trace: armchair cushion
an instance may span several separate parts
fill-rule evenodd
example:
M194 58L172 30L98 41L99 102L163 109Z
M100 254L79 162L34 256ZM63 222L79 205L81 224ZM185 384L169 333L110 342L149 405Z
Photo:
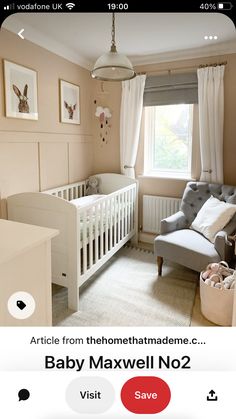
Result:
M155 254L162 257L188 267L199 272L205 269L208 264L212 262L219 262L221 259L213 244L198 232L190 229L181 229L183 230L174 231L164 235L160 235L155 238L154 245Z
M203 205L191 225L191 228L201 233L208 239L214 244L216 233L220 231L225 227L236 212L236 205L224 202L212 196L203 204Z

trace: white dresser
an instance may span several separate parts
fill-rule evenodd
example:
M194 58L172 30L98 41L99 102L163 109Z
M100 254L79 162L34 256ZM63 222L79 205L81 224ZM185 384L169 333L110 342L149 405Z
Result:
M51 239L59 234L57 230L31 225L0 219L0 326L52 326L51 282ZM9 299L13 296L18 294L30 295L35 302L35 307L32 315L24 319L20 319L10 314L9 309ZM20 304L17 300L16 304L25 306L24 310L28 309L27 304L23 299ZM18 307L15 307L16 312Z

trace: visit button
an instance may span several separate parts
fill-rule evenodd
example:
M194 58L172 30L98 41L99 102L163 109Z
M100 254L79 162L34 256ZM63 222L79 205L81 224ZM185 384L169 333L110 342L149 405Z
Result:
M123 386L121 392L121 398L122 402L126 409L133 413L138 414L155 414L160 412L164 410L168 405L170 401L171 395L170 389L166 382L158 377L150 376L140 376L129 379Z

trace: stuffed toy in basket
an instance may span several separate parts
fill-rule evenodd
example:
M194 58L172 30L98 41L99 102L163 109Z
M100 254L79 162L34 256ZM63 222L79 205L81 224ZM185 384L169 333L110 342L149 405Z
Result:
M200 287L201 309L202 313L207 319L216 324L224 326L231 326L232 324L233 303L234 293L234 289L236 286L236 271L230 268L224 260L218 263L212 263L207 266L206 270L202 271L200 275Z

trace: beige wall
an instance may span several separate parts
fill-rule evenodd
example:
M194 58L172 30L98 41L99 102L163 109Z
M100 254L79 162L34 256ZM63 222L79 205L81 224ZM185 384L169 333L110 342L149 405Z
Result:
M119 125L121 94L121 82L105 82L95 81L95 86L93 94L93 129L94 151L94 173L100 173L109 172L120 173L120 146L119 139L120 129ZM113 115L109 121L110 127L101 129L99 118L95 117L96 108L97 106L108 107ZM105 138L104 142L101 140Z
M0 160L0 181L1 215L6 217L5 198L9 195L24 191L37 191L83 179L93 172L92 108L92 96L93 82L88 71L26 40L22 41L19 37L5 30L1 30L0 39ZM3 59L37 70L38 76L38 105L39 117L38 121L23 120L5 117L4 100ZM76 125L60 123L59 116L59 78L80 85L81 125Z

